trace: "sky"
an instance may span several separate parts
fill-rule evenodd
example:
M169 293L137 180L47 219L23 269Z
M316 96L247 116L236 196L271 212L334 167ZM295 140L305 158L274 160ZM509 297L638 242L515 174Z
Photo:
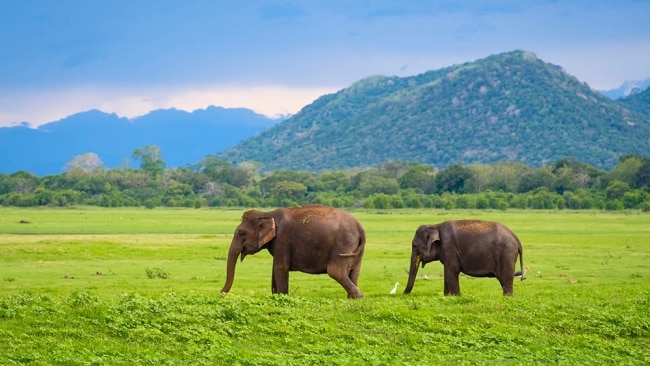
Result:
M650 77L650 0L570 0L502 1L348 0L257 1L175 0L0 0L0 127L28 122L33 128L91 108L132 118L156 109L174 108L189 111L214 106L248 108L268 116L293 114L322 95L335 92L371 75L409 76L514 50L528 50L546 62L561 66L570 74L597 90L615 89L627 80L642 80Z

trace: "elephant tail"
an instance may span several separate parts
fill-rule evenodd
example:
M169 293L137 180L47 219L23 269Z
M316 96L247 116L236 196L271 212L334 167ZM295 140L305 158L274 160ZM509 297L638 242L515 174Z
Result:
M359 237L358 247L351 253L340 253L339 256L344 257L356 257L362 255L365 247L366 238L365 236L365 232L362 231L360 236Z
M520 276L520 280L522 281L526 279L526 275L529 269L528 266L524 267L523 258L523 249L521 244L519 240L517 238L518 248L518 252L520 264L520 271L516 272L514 276Z

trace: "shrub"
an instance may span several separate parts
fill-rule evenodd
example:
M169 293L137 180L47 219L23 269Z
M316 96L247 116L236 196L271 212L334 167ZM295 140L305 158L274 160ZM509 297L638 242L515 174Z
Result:
M161 268L147 268L146 270L146 274L147 278L152 279L158 278L163 279L167 279L171 276L170 275L167 271Z

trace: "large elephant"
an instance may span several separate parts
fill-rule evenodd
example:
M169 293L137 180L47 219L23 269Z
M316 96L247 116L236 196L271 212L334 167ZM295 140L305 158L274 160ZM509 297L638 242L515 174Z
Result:
M227 276L225 284L221 292L227 293L232 287L236 262L239 255L242 262L246 255L255 253L266 248L273 257L272 282L272 293L288 294L289 285L289 271L299 271L312 274L321 274L326 273L341 284L347 292L349 298L362 298L363 294L357 286L366 240L365 232L358 220L348 213L326 206L314 204L304 206L278 209L268 212L249 210L243 214L241 222L235 230L229 250L227 262Z
M522 247L518 238L512 231L502 224L497 222L474 220L452 220L433 225L422 225L417 229L412 242L412 251L408 283L403 293L410 294L415 281L420 263L424 267L426 263L438 260L444 265L444 295L460 295L459 276L460 272L475 277L496 277L500 282L504 295L513 296L513 280L515 275L521 275L521 280L525 279ZM522 271L515 274L515 267L518 254Z

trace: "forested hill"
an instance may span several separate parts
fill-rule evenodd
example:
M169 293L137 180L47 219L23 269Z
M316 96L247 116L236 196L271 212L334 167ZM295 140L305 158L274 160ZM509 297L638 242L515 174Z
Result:
M503 161L518 161L530 166L540 166L569 156L599 168L613 168L622 154L647 155L650 151L650 115L646 103L629 102L630 97L617 101L609 99L565 72L561 67L547 63L527 51L514 51L409 77L374 76L362 80L336 93L321 97L287 120L222 152L219 157L235 162L254 160L263 163L265 170L287 169L316 171L374 166L390 161L415 162L443 167L457 163L470 164Z

